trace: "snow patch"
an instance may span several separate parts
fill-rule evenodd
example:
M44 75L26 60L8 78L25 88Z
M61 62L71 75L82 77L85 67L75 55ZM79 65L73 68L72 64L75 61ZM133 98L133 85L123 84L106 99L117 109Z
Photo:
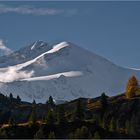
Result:
M84 74L82 72L78 71L71 71L69 72L57 73L57 74L46 76L34 77L25 79L21 79L21 81L37 81L41 80L39 81L44 80L50 80L58 78L62 77L60 78L69 77L74 77L81 76Z
M48 53L52 53L56 52L65 47L69 46L68 42L62 42L58 44L53 47L54 48L47 52Z
M35 47L37 43L37 41L36 41L31 48L32 51Z

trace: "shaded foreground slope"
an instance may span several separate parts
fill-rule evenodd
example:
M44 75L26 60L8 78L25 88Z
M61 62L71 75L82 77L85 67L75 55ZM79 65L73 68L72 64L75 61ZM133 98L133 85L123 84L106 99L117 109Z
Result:
M39 104L23 102L19 101L16 99L12 99L12 101L8 98L0 95L1 99L3 98L5 101L1 100L0 105L1 114L0 115L1 124L0 135L1 138L61 138L140 138L139 132L140 130L140 114L139 110L140 106L140 94L132 98L126 98L124 94L122 94L117 96L111 97L106 96L107 104L103 106L102 100L102 96L95 98L81 98L59 105L52 105L48 102L45 104ZM34 123L30 116L35 110L35 119ZM14 123L8 121L12 118L14 118ZM49 117L49 116L51 116L51 121Z

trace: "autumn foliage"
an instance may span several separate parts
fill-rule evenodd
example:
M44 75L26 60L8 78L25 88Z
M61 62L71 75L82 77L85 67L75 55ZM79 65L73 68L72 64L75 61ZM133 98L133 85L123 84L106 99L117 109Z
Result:
M127 98L131 98L135 96L135 93L138 87L138 81L135 76L134 76L130 77L130 79L128 81L126 89L126 94L125 94Z

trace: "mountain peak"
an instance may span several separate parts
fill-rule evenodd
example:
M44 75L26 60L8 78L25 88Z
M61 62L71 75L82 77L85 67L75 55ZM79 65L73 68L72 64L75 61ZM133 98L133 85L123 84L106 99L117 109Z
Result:
M26 46L14 52L13 53L6 56L1 57L0 62L0 67L3 67L10 66L18 64L23 63L30 60L35 58L45 52L49 51L51 48L51 46L47 45L49 44L44 41L40 40L37 41L33 42L33 43Z
M38 102L43 102L51 95L58 100L69 100L80 97L94 97L98 95L103 92L105 92L111 95L119 92L123 91L125 86L126 82L130 75L136 75L139 79L140 75L140 72L130 69L125 69L112 64L112 63L104 58L93 53L70 42L64 41L60 42L55 45L49 45L45 42L39 40L11 54L0 59L0 91L6 95L7 93L12 92L14 96L19 94L21 98L30 101L34 98Z
M49 53L53 53L58 51L66 47L68 47L72 46L71 43L64 41L62 42L61 42L55 45L52 46L54 47L47 52Z
M65 41L63 41L59 43L53 46L55 47L59 47L59 46L63 47L70 46L72 43Z
M43 47L48 47L48 44L45 42L41 40L37 40L39 41L35 41L31 46L31 50L35 49L39 49Z
M62 42L61 42L53 46L55 47L52 48L62 48L66 47L70 45L68 42L64 41Z

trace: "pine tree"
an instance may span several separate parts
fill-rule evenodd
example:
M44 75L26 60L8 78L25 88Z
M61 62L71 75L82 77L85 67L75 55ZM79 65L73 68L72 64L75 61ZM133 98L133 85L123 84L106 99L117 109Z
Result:
M132 135L136 135L136 125L138 124L137 119L137 118L134 113L131 118L130 123L129 133Z
M55 134L54 132L50 132L48 136L48 139L56 139Z
M17 95L17 102L20 103L21 101L21 97L20 99L19 95Z
M35 98L32 103L33 105L37 105L36 104Z
M55 124L56 120L56 115L55 117L54 111L50 110L51 111L48 111L46 118L47 119L45 119L48 125L52 125Z
M11 92L9 96L11 103L13 100L13 94Z
M55 103L52 96L50 96L48 101L46 103L51 109L55 107Z
M74 138L77 139L88 139L92 138L92 136L90 132L86 126L82 126L81 128L77 128L74 134Z
M103 113L104 113L102 119L102 128L107 129L108 131L109 127L109 123L108 114L107 112L103 112L106 110L103 110L102 114Z
M12 98L13 100L13 94L11 92L9 96L11 100Z
M66 124L67 121L65 117L65 111L63 105L60 105L58 109L58 111L57 120L58 124Z
M74 134L75 133L71 132L68 137L68 139L74 139L75 137L74 138Z
M14 118L12 116L9 120L8 124L10 124L8 125L12 127L17 125L17 124Z
M34 108L29 117L29 124L32 125L36 123L37 119L36 112Z
M102 92L100 101L101 103L101 108L105 108L104 109L106 108L108 104L107 99L107 97L105 93L103 93Z
M110 128L109 126L110 130L111 131L115 131L116 129L116 122L113 116L110 122Z
M101 138L97 130L94 134L93 138L96 139L100 139Z
M76 107L74 114L74 118L73 116L74 121L82 121L84 118L84 112L80 98L77 102Z
M9 135L6 129L4 129L0 128L0 139L8 139L9 137Z
M119 132L120 130L120 120L118 119L116 119L116 131Z
M80 132L81 130L81 137L84 139L88 139L92 137L91 134L86 126L82 126Z
M42 128L40 128L36 133L34 136L34 139L45 139L45 136Z
M136 92L138 86L138 82L135 76L134 76L130 77L130 79L128 81L126 89L126 93L125 94L127 98L131 98L135 96L135 92Z
M104 120L103 119L105 118L103 118L106 111L108 105L107 98L106 94L104 93L102 93L100 98L101 110L101 119L104 124ZM106 124L105 123L105 125L106 125Z
M81 137L81 133L80 128L77 128L74 134L74 139L83 139Z
M126 133L128 133L129 135L130 131L130 121L128 120L126 120L125 125L125 127L127 131Z

